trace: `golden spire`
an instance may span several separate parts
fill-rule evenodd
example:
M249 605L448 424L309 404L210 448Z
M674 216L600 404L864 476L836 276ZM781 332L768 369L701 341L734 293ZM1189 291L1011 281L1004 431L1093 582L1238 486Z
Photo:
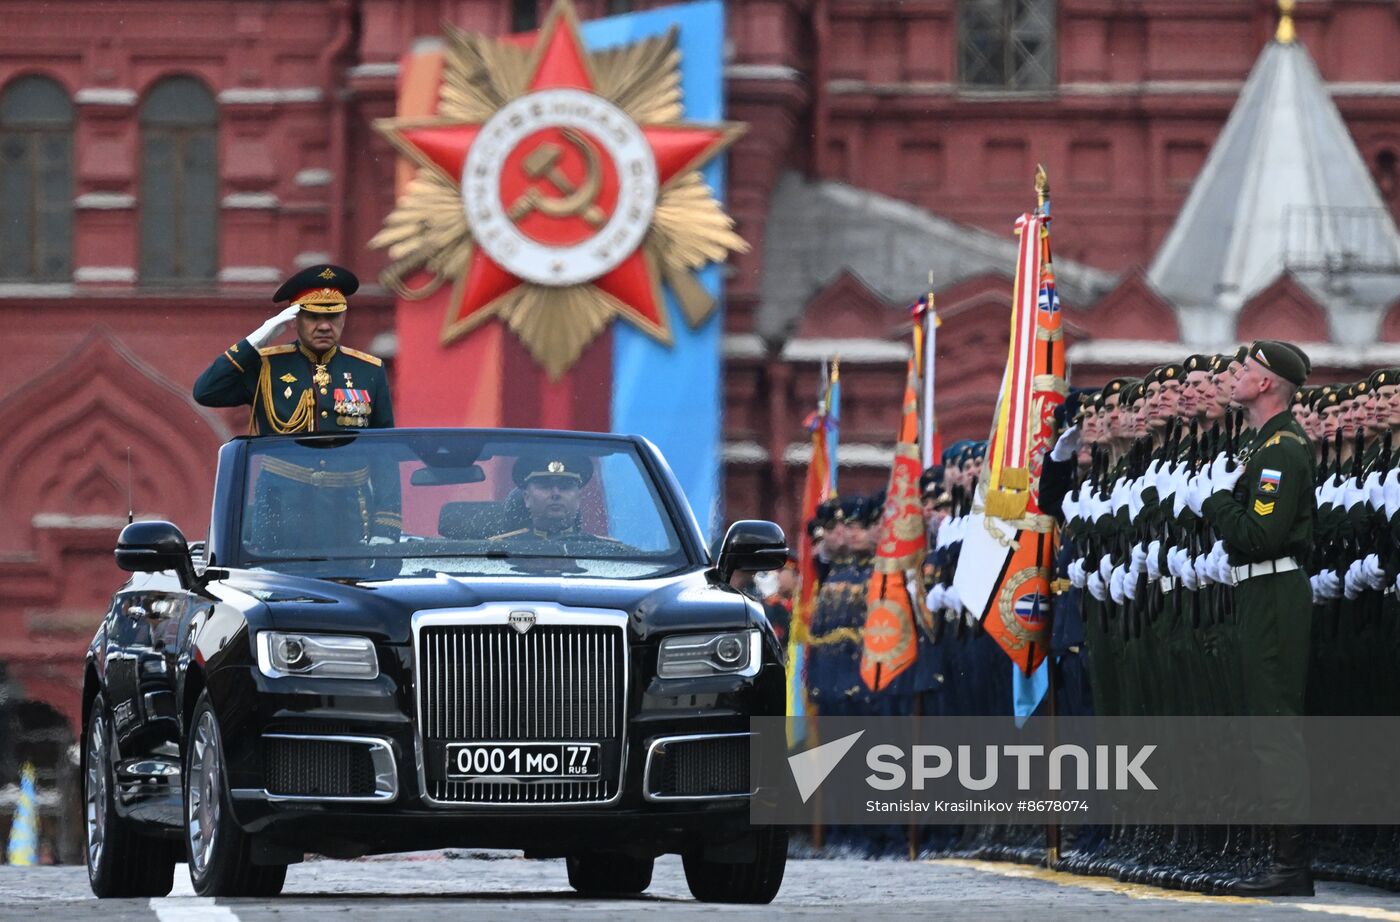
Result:
M1037 164L1035 176L1034 185L1037 196L1037 209L1043 214L1046 202L1050 193L1050 188L1048 179L1048 175L1043 165Z
M1275 36L1275 40L1281 44L1293 44L1296 39L1296 32L1292 16L1296 0L1278 0L1278 6L1280 17Z

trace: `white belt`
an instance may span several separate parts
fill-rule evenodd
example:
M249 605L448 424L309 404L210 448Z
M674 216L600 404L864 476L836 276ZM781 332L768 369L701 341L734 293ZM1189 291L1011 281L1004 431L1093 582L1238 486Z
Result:
M1236 583L1255 577L1269 575L1286 573L1299 569L1299 565L1294 557L1284 557L1273 560L1230 568Z
M1164 594L1172 592L1176 588L1178 581L1177 577L1169 576L1162 576L1159 580L1161 590Z

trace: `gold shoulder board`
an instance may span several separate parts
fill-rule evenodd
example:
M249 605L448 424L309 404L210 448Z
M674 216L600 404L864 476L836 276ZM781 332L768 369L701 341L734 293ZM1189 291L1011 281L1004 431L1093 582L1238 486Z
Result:
M297 347L293 344L285 344L272 347L263 348L258 350L260 355L267 356L283 354L295 351Z
M378 357L368 353L346 347L341 347L340 351L345 354L377 366L382 367L383 361Z
M498 534L490 537L486 540L492 541L496 541L526 533L530 529L526 528L521 528L510 532Z

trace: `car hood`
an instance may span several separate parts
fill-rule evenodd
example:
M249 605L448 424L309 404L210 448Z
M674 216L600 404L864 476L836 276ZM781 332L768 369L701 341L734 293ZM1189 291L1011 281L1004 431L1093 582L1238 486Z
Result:
M361 633L387 643L406 643L410 640L412 615L420 610L471 609L494 603L551 605L571 609L602 609L627 613L633 634L642 641L654 634L690 629L738 628L754 623L757 605L731 587L714 581L711 571L698 570L666 578L639 580L520 578L457 578L444 575L373 582L340 582L268 572L234 570L218 586L244 597L249 621L267 620L267 627L275 629Z

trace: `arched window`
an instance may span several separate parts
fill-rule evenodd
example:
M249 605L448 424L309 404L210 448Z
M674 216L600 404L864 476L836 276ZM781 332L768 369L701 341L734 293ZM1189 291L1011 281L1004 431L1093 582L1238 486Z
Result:
M73 186L73 107L64 89L56 82L43 76L27 76L14 80L0 92L0 278L9 281L71 281Z
M158 82L142 102L139 114L142 153L140 199L141 275L142 284L177 284L215 280L217 269L218 180L217 151L217 109L213 96L203 84L191 77L171 77Z

